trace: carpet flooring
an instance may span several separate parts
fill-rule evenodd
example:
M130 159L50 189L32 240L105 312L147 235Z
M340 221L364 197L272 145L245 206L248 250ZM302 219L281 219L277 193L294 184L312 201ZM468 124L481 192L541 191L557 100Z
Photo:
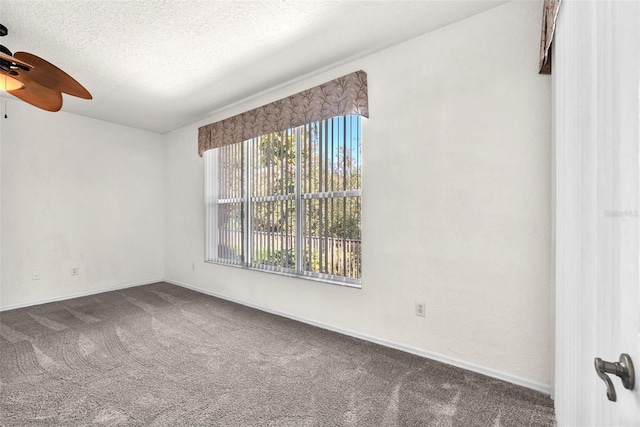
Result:
M152 426L554 426L553 402L546 395L492 378L283 318L165 283L143 286L8 311L0 313L0 426L106 425Z

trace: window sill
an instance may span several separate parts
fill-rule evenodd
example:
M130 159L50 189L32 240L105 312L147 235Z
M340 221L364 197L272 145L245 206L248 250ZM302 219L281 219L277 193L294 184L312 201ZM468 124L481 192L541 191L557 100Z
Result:
M300 274L290 273L274 270L270 270L259 268L243 265L234 264L212 260L205 260L205 263L216 265L226 266L240 269L260 272L301 279L341 286L352 288L361 289L361 282L340 280L329 278Z

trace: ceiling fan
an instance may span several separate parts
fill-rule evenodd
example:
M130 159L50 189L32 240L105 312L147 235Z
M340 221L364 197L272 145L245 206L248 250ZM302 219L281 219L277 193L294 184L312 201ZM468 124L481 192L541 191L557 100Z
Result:
M60 110L63 104L62 93L86 99L92 99L91 94L79 83L66 73L54 65L35 55L25 52L17 52L13 54L4 46L0 45L0 88L23 101L42 109L54 112ZM4 25L0 24L0 36L7 36L8 30Z

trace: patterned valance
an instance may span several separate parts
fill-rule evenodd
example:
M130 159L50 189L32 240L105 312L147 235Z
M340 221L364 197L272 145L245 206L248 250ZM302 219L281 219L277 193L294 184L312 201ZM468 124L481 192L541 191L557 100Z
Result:
M200 156L207 150L235 143L241 142L254 137L295 127L308 123L344 115L357 115L368 117L368 103L367 76L364 71L358 71L353 73L246 112L199 128L198 143L198 152Z
M559 9L561 0L545 0L543 8L542 29L540 48L539 74L551 74L551 48Z

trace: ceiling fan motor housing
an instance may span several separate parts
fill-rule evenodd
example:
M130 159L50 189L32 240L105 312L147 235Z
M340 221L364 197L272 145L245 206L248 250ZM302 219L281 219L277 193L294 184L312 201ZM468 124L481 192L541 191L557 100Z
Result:
M11 62L4 59L0 59L0 69L5 72L11 74L12 70L11 71L11 67L13 64ZM9 56L13 56L10 50L4 46L0 44L0 52L1 52Z
M12 74L11 66L13 65L11 62L0 58L0 69L7 73ZM9 49L2 45L0 45L0 52L1 52L9 56L13 55ZM8 34L8 30L4 25L0 24L0 36L5 36Z

